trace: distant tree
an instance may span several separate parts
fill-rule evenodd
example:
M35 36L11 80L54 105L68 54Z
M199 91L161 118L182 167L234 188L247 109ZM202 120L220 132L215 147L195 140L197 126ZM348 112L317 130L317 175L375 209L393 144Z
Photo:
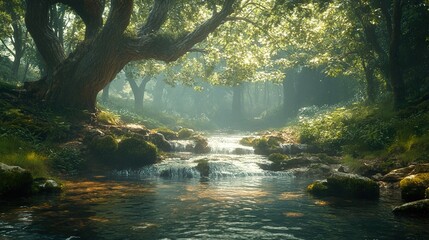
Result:
M27 46L27 42L28 40L27 35L28 35L25 27L23 15L24 9L24 2L17 0L12 0L8 1L0 1L0 20L1 24L0 29L0 35L1 43L7 51L9 55L13 57L13 62L11 66L11 71L12 77L15 81L19 81L18 75L21 64L22 58L24 57Z

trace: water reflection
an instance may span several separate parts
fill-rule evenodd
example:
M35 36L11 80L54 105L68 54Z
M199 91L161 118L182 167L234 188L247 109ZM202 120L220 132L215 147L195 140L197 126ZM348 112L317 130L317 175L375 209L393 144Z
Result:
M305 181L282 177L261 177L224 179L213 181L186 180L177 181L161 179L146 181L128 179L102 180L86 180L66 182L66 191L59 196L24 199L19 202L0 205L0 238L21 239L171 239L208 239L344 239L419 239L429 233L424 225L429 223L426 219L418 222L394 218L390 212L391 205L382 202L346 201L335 199L315 199L303 192Z

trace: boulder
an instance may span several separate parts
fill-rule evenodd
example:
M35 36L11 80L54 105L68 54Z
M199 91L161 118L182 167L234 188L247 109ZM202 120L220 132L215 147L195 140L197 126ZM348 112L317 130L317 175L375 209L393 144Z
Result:
M163 134L159 133L153 133L149 134L149 141L156 145L158 148L159 149L165 152L169 152L172 151L172 147L171 145L166 139Z
M197 165L195 168L199 171L201 177L204 178L208 178L209 176L210 169L209 164L207 159L202 159L197 161L198 164Z
M118 145L118 150L117 152L118 156L118 160L114 163L114 167L119 168L138 168L145 165L156 163L158 159L158 152L157 147L153 144L137 138L129 138L121 141Z
M276 137L271 136L267 138L265 137L253 140L253 145L255 154L265 155L269 155L273 153L282 153L283 151L280 145L280 140Z
M393 211L394 214L400 216L423 216L428 217L429 215L429 199L424 199L422 200L421 200L410 202L394 208Z
M207 139L201 136L194 136L193 139L195 143L193 151L195 153L201 154L205 153L209 153L211 150L212 149L208 146L208 142Z
M311 193L317 196L333 196L349 198L374 199L376 199L379 197L380 193L379 187L376 182L368 178L353 174L342 173L336 172L326 179L326 182L316 182L308 186L307 190Z
M95 136L90 143L89 146L90 149L93 153L107 156L111 156L114 152L115 153L118 148L118 144L114 137L111 135L106 135L102 136Z
M27 195L31 193L31 189L33 180L32 176L30 172L20 167L16 166L11 166L1 163L0 164L0 196L5 197L11 197Z
M393 170L388 173L381 178L381 181L388 182L398 182L410 174L415 168L415 166L414 165L410 165L410 166Z
M403 200L408 201L413 201L423 199L425 196L425 192L428 187L429 187L429 173L420 173L412 175L403 178L400 182L401 196Z
M183 128L179 130L178 134L178 138L181 139L188 139L192 136L193 136L195 132L194 131L194 130L186 128Z

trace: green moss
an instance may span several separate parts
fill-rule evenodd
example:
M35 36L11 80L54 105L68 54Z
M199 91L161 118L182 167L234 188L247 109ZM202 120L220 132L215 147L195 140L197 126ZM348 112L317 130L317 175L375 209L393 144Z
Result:
M154 129L154 131L160 133L168 140L173 140L178 138L178 134L174 131L170 129L164 127L162 128L158 128Z
M120 117L117 115L111 112L107 111L101 111L97 113L97 121L103 124L111 125L115 125L120 123Z
M109 135L104 135L106 136L97 136L93 138L90 144L90 148L92 152L105 156L111 156L115 153L118 148L118 144L116 140L113 136Z
M334 195L339 196L357 198L374 199L379 197L379 187L377 183L367 178L356 176L358 175L342 174L336 174L327 178L327 185L330 190Z
M357 175L341 173L335 173L324 181L317 181L311 184L306 189L311 193L317 196L334 196L348 198L373 199L378 199L380 192L377 183L367 178L361 177Z
M425 198L428 199L429 199L429 186L425 191Z
M327 196L328 194L328 188L326 182L327 181L316 181L311 184L307 186L307 191L312 194L316 196Z
M179 130L178 134L178 138L181 139L188 139L192 136L194 135L194 131L191 129L185 128L183 128Z
M422 199L425 197L425 192L426 190L429 186L429 173L418 173L420 174L411 175L406 177L400 181L401 197L406 201L412 201Z
M126 168L130 167L133 168L137 168L149 164L155 163L158 159L158 151L157 147L153 144L136 138L130 138L122 140L119 144L117 153L118 155L118 161L115 165L121 168Z
M269 160L275 164L279 164L284 161L290 158L289 157L289 156L284 154L278 153L274 153L269 155L268 160Z
M250 146L250 147L254 146L254 143L256 139L255 137L245 137L241 139L240 139L239 143L242 145L246 146Z

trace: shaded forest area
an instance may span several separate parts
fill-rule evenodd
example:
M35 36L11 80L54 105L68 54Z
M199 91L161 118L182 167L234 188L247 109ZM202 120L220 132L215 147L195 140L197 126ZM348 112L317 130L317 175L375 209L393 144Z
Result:
M1 88L0 143L2 153L7 156L6 163L23 164L31 157L37 177L49 175L52 167L62 173L79 172L87 159L114 156L126 153L129 149L141 148L151 156L149 161L138 165L157 162L165 140L176 135L180 128L204 130L263 130L276 128L276 132L289 135L294 142L314 145L328 154L343 156L356 170L372 163L382 172L417 162L427 162L429 131L429 2L424 0L328 0L213 1L123 0L102 1L78 0L11 0L0 2L0 74ZM204 151L206 144L202 136L193 139L201 146L194 151ZM129 159L138 158L139 153L132 153ZM44 166L47 158L51 167Z

